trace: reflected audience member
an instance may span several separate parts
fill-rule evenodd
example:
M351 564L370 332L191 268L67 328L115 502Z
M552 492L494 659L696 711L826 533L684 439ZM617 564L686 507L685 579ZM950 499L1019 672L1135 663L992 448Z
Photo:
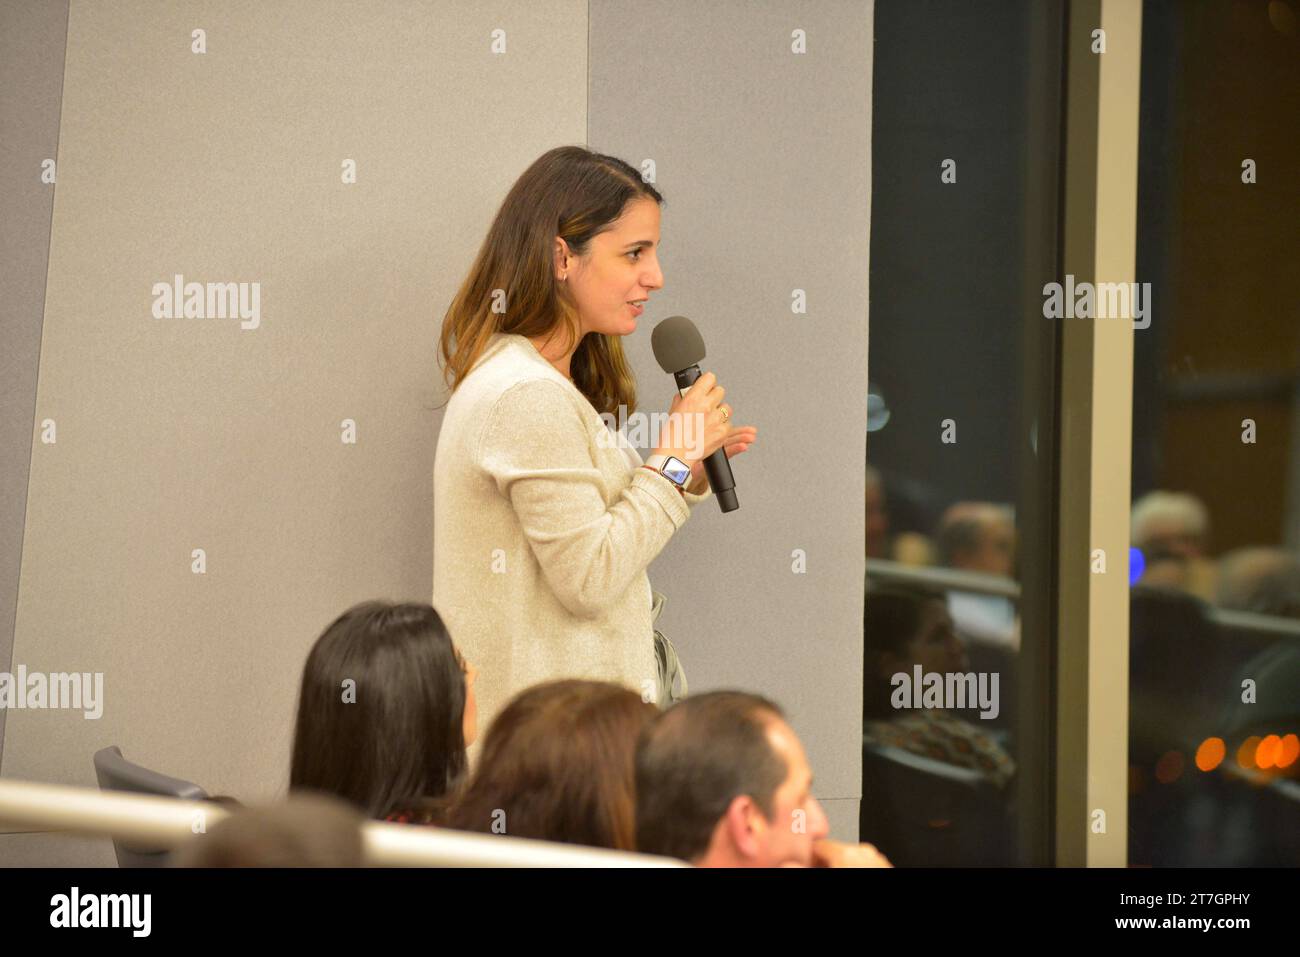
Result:
M446 817L446 825L457 829L623 850L634 850L634 808L633 759L638 735L659 711L635 693L619 684L581 680L559 680L529 687L515 696L491 723L485 735L481 757L469 783Z
M894 536L892 546L892 560L902 565L919 568L928 567L934 564L935 560L933 544L929 538L916 532L901 532Z
M892 527L891 512L892 508L889 488L880 471L871 465L866 465L865 535L865 556L869 559L888 560L912 567L926 567L934 562L933 544L928 537L915 531L903 529L894 534Z
M950 507L941 518L937 536L939 561L949 568L1009 578L1014 576L1015 531L1013 510L1009 507L985 502L959 502ZM973 641L1014 651L1019 651L1020 637L1019 623L1014 602L1006 597L953 590L947 594L947 605L959 631Z
M641 852L682 859L702 867L764 867L787 866L888 867L888 861L870 844L853 845L827 840L828 823L822 807L812 793L812 775L802 745L777 705L759 696L739 692L719 691L688 697L657 717L642 736L636 755L636 845Z
M475 737L476 711L473 684L475 671L456 650L438 612L430 604L372 601L359 604L340 615L321 635L309 655L303 671L290 774L290 791L315 790L343 797L372 817L402 822L436 823L449 795L463 777L466 767L465 748Z
M959 502L949 507L940 520L937 538L938 556L941 563L948 567L1009 578L1013 576L1015 540L1014 514L1009 507L986 502Z
M207 868L268 867L360 867L363 863L363 844L361 828L365 819L355 807L339 799L320 794L300 794L278 805L259 807L242 807L178 849L171 865L176 867Z
M1208 601L1213 601L1215 586L1215 569L1206 552L1209 532L1209 515L1204 503L1191 494L1157 490L1146 494L1133 503L1131 514L1131 545L1141 551L1145 566L1141 584L1182 590Z
M865 554L867 558L886 559L890 557L889 544L889 521L886 505L884 484L878 470L868 464L866 469L865 514Z
M891 542L890 547L895 561L906 564L923 558L926 566L934 563L934 544L932 537L943 509L943 500L938 490L930 482L880 467L885 502L888 512Z
M940 708L895 709L893 675L903 673L911 680L918 664L924 674L967 673L970 667L966 651L955 631L942 594L896 584L867 592L864 607L864 735L870 741L899 748L950 764L982 771L997 787L1004 787L1015 773L1015 763L1003 747L973 723Z
M1272 616L1300 619L1300 558L1285 549L1273 547L1247 547L1230 552L1220 561L1216 602L1221 608Z

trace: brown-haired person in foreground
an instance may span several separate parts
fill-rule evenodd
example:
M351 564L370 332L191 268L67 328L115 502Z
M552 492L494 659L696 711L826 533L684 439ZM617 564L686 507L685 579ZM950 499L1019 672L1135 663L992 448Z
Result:
M777 705L759 696L730 690L691 696L660 715L641 736L635 760L637 850L677 858L705 867L765 867L788 866L889 867L889 862L870 844L851 845L828 840L829 826L820 804L811 792L812 773L800 742Z
M361 829L365 819L355 807L339 799L322 794L301 794L283 803L269 806L239 807L205 833L192 838L178 849L170 866L191 868L296 867L359 867L363 865L363 841Z
M471 780L446 817L446 825L457 829L631 851L634 847L633 759L638 736L659 711L627 688L599 681L562 680L534 686L516 695L491 724L484 737L481 757Z
M465 750L476 734L475 669L457 652L438 612L429 604L368 601L348 609L319 637L304 666L292 755L290 789L322 791L348 800L369 816L404 823L437 823L450 793L462 780L466 769Z

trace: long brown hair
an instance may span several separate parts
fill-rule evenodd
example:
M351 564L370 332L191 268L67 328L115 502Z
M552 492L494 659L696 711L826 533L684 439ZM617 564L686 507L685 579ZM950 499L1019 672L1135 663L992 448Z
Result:
M635 849L634 757L638 736L658 713L658 709L624 686L603 682L568 679L539 684L519 693L495 719L485 735L482 754L474 774L445 819L448 827L465 830L625 850Z
M578 146L562 146L544 153L519 177L504 200L471 267L443 319L440 342L445 379L453 392L477 361L494 332L514 333L532 338L563 328L566 348L574 342L580 329L576 306L564 283L555 279L554 238L562 238L575 256L587 255L592 237L608 230L632 200L646 196L663 205L663 198L628 162ZM599 412L617 415L621 404L630 416L636 409L635 381L617 336L588 332L572 356L570 370L575 385Z

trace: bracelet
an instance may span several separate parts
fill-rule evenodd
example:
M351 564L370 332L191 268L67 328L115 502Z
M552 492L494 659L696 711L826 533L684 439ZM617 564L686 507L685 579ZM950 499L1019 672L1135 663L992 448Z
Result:
M641 467L651 471L670 481L682 496L684 499L686 494L684 487L680 486L673 482L657 470L652 467L653 466L643 464Z

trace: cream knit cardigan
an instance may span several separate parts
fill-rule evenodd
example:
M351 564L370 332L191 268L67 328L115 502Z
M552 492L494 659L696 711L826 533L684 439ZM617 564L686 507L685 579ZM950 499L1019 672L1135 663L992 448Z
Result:
M437 444L434 471L433 601L457 646L477 668L478 739L512 695L536 683L557 678L588 678L622 683L652 702L659 697L647 567L690 516L691 508L712 493L682 495L666 478L644 468L636 449L620 443L584 395L521 335L497 333L469 374L458 384L447 406Z

